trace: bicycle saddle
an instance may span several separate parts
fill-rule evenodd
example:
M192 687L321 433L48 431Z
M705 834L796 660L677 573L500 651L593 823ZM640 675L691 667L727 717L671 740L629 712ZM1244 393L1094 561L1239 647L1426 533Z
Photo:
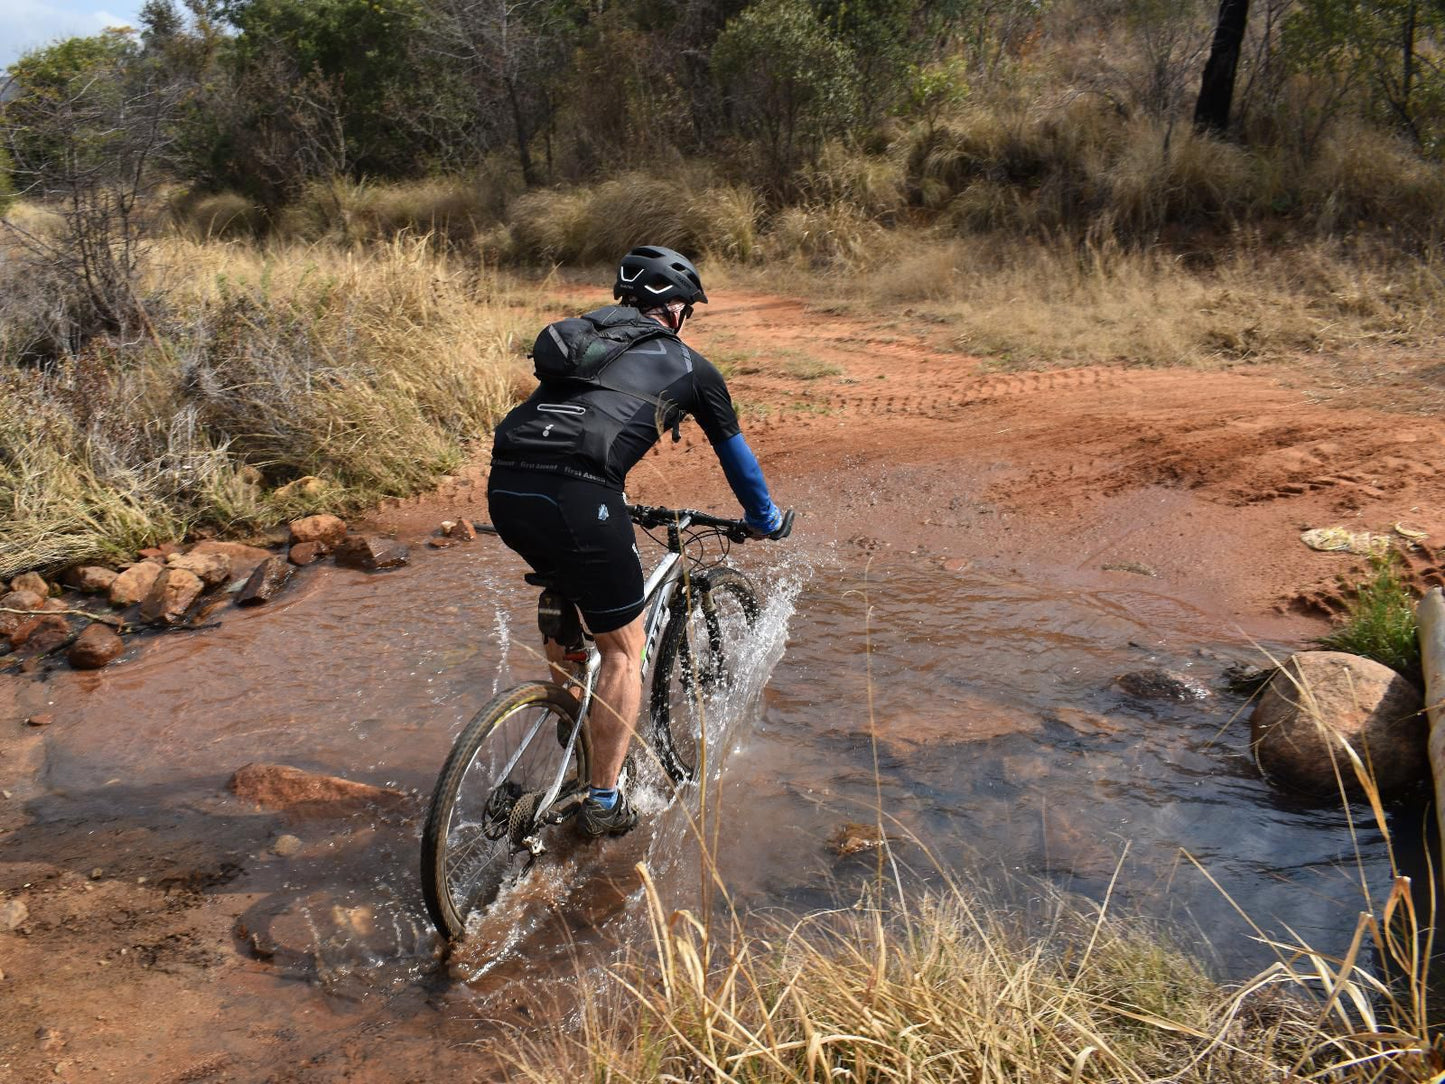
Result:
M524 581L528 584L548 590L557 590L557 584L554 578L547 574L532 572L524 574Z

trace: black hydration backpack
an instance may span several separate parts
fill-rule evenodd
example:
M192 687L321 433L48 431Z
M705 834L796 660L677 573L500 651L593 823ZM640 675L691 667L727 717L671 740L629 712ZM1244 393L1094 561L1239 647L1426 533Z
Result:
M671 330L644 316L634 307L612 305L581 316L555 322L544 328L535 341L532 353L536 378L545 383L568 381L598 384L602 373L611 363L632 347L649 339L675 336Z

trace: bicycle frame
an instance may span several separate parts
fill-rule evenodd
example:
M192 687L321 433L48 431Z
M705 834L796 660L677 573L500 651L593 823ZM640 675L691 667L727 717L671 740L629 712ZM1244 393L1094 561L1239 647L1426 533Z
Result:
M693 522L692 513L684 512L668 526L668 551L649 575L644 585L644 644L640 666L644 670L663 631L678 584L683 577L681 532ZM601 665L601 651L590 640L587 655L569 679L580 691L577 719L568 738L557 772L538 807L543 813L538 819L538 824L557 823L548 816L560 793L581 728L586 725L597 675ZM540 718L504 769L502 777L509 775L541 725ZM538 833L533 833L522 840L534 858L545 850Z

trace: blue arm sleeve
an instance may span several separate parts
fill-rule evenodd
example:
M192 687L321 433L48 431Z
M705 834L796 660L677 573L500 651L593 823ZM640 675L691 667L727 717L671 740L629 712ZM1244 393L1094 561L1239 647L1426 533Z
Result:
M729 484L744 510L747 524L757 530L771 532L780 526L782 517L771 498L759 464L742 434L738 433L713 446Z

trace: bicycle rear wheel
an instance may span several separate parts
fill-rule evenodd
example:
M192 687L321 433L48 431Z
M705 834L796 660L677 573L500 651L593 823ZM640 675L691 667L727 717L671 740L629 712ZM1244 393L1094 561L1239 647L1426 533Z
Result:
M669 777L678 785L696 779L701 761L708 709L719 706L716 695L729 687L742 644L755 626L762 607L752 583L741 573L725 566L693 574L689 583L680 590L660 644L651 692L650 715L655 749Z
M578 704L573 696L557 684L538 682L520 685L501 693L480 710L458 737L437 781L423 833L421 868L422 885L429 915L439 931L450 940L463 935L469 914L490 905L516 866L526 838L546 828L549 817L578 799L587 782L589 749L584 726L569 757L563 743L575 725ZM556 800L546 811L537 808L560 771L564 780Z

